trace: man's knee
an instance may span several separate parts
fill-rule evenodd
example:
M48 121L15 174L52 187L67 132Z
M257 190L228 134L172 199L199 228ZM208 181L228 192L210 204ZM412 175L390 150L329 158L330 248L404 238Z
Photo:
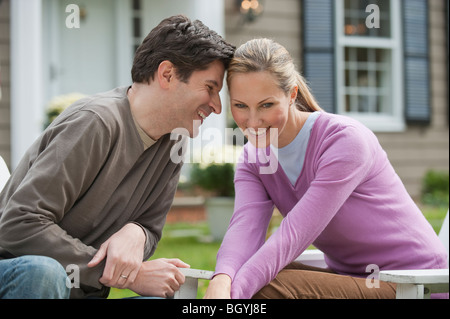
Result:
M69 298L70 292L70 285L67 285L67 275L62 265L54 259L43 256L24 256L17 258L12 262L9 271L10 275L11 287L8 296L12 298L29 299L64 299Z

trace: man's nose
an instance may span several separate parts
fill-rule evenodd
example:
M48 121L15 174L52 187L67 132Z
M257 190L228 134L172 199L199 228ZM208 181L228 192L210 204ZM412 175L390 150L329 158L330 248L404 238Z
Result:
M220 96L217 92L217 94L213 95L210 101L209 105L213 110L214 113L219 114L221 113L222 108Z

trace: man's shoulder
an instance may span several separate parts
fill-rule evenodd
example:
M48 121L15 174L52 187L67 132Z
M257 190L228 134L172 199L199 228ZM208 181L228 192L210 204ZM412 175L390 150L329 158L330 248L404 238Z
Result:
M69 121L79 120L83 121L88 119L92 120L96 119L100 121L105 125L110 128L124 125L126 123L130 123L131 115L128 99L126 93L126 87L121 87L109 91L88 96L78 100L61 113L59 117L54 121L53 126Z
M92 112L96 114L100 117L106 120L116 120L126 116L130 116L129 104L128 99L126 93L126 87L121 87L113 90L93 95L79 101L80 102L78 108L81 111L88 111Z

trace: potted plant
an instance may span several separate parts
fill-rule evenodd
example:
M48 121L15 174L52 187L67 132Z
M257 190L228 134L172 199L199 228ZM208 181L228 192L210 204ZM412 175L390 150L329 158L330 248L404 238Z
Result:
M201 156L201 159L194 162L191 169L191 184L203 190L205 197L205 207L212 236L214 240L221 241L228 227L234 208L234 174L237 161L241 151L240 147L230 145L226 145L219 148L206 148L200 151L196 152L197 156Z
M60 95L52 98L47 106L46 111L46 121L44 124L44 129L48 127L55 118L70 105L82 98L86 96L80 93L70 93L68 94Z

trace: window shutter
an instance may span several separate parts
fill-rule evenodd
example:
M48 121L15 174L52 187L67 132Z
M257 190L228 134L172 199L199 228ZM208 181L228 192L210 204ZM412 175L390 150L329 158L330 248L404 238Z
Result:
M403 0L403 22L404 44L404 62L405 96L405 117L408 122L416 122L429 123L431 115L430 100L430 82L429 59L428 4L426 0Z
M303 24L302 28L303 32L303 74L320 106L325 110L329 112L335 112L335 106L336 102L335 93L335 65L334 6L334 0L303 0L302 17Z

